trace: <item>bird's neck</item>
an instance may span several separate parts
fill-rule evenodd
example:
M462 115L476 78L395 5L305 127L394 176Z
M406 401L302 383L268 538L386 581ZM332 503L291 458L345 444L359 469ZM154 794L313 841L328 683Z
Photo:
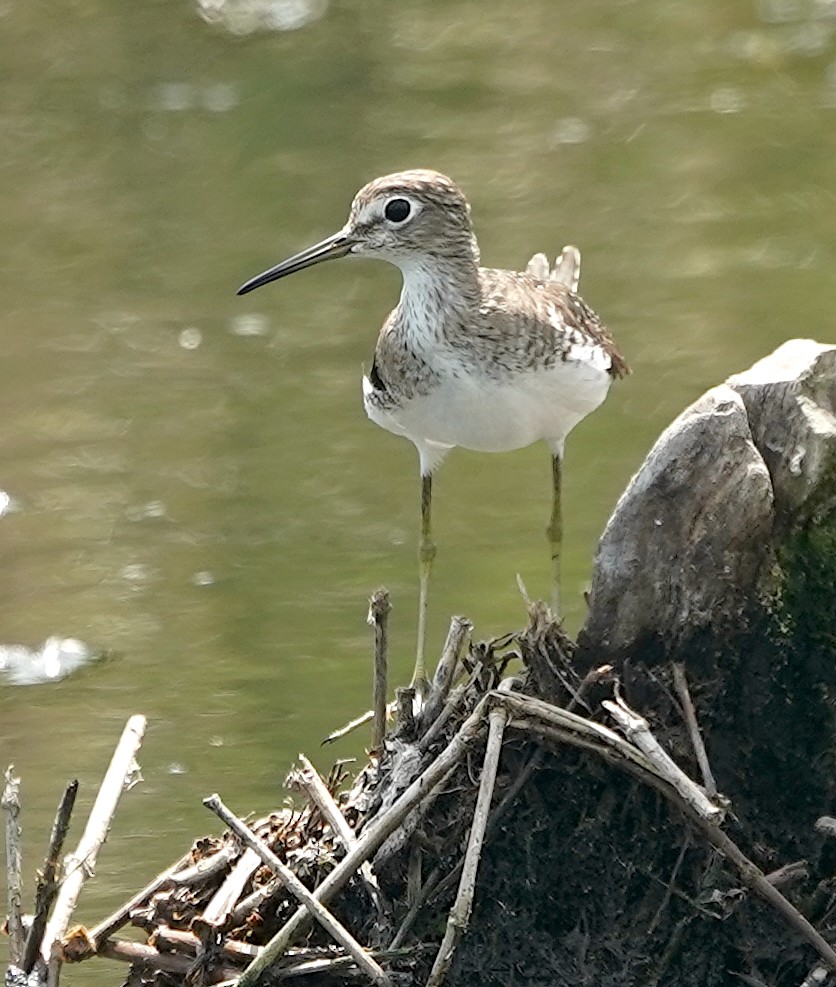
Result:
M399 264L403 277L403 286L397 310L397 327L407 338L412 349L419 351L434 346L450 333L451 327L469 323L468 315L479 302L479 278L477 260L457 258L422 257Z

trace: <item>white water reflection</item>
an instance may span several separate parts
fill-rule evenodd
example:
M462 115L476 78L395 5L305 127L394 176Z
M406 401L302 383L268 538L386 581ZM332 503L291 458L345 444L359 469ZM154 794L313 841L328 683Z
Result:
M85 643L76 639L50 636L39 649L33 650L21 645L0 645L0 676L10 684L19 686L39 684L58 681L66 677L79 668L100 656L93 653Z
M233 34L244 35L264 31L286 32L300 29L323 17L328 7L327 0L197 0L198 13L207 23L219 23Z

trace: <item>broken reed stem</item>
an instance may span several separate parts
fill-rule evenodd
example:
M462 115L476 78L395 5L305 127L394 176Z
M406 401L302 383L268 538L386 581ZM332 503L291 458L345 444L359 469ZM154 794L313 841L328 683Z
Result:
M319 902L326 902L344 886L362 862L368 859L420 801L428 798L430 794L456 767L473 741L484 727L484 715L488 699L486 695L479 702L445 749L438 756L379 817L375 818L364 831L354 848L325 879L313 895ZM237 987L254 987L262 973L270 967L287 949L307 918L307 909L300 908L269 942L239 980Z
M359 966L373 982L381 987L391 987L391 982L383 970L366 952L360 944L311 893L289 868L237 817L226 807L218 795L213 795L203 801L244 843L250 852L258 856L282 881L284 885L320 923L351 955Z
M489 731L478 795L464 861L458 894L450 912L444 936L425 987L440 987L448 972L457 946L469 923L475 891L477 874L496 778L503 737L508 715L504 708L497 706L489 712Z
M256 850L248 847L240 857L195 922L203 928L210 926L221 926L225 924L230 913L239 899L248 881L261 864L261 857Z
M723 809L712 803L704 791L683 772L667 753L652 733L646 720L627 705L618 695L615 702L604 700L601 704L610 714L633 745L644 753L655 769L655 773L668 782L695 811L706 818L721 822L725 814Z
M83 835L74 854L67 855L64 862L64 877L55 904L52 916L47 925L41 947L41 956L54 972L60 962L60 955L53 956L53 945L59 943L65 933L86 877L93 873L98 853L107 836L119 800L129 776L135 769L135 756L141 745L146 725L145 716L135 715L128 720L99 790Z
M154 946L166 952L176 952L196 956L204 950L204 941L195 933L164 926L158 926L154 933ZM228 939L219 945L220 952L227 960L244 963L249 961L258 953L258 947L232 939Z
M27 975L32 971L39 955L50 909L59 889L58 878L59 860L67 834L78 790L78 779L68 782L57 808L43 869L37 883L33 919L27 939L22 968Z
M298 783L317 807L334 832L342 842L346 852L350 852L357 844L357 837L342 813L319 773L307 757L301 753L297 755L303 771L296 773ZM361 864L360 873L372 902L379 915L382 910L378 884L368 861Z
M476 682L482 670L482 664L478 663L466 680L457 685L450 694L449 698L435 719L417 741L418 750L422 753L426 753L442 733L446 725L464 700L474 682Z
M8 913L9 959L12 966L19 966L25 949L25 936L22 919L22 880L21 831L19 823L20 805L20 779L13 776L14 765L9 765L5 772L5 783L2 799L2 806L6 819L6 874Z
M703 786L708 796L712 798L717 795L716 783L711 770L704 743L698 723L695 708L692 701L683 664L678 662L672 662L674 687L683 709L686 724L691 742L703 781Z
M342 727L334 731L325 737L321 743L324 746L334 742L349 734L374 718L374 710L369 710L350 721Z
M428 698L420 715L420 731L422 735L440 714L453 683L463 647L472 628L472 623L464 617L453 616L431 685Z
M191 955L184 955L174 952L163 952L149 945L131 941L110 939L102 943L100 954L108 958L131 964L138 964L148 969L185 977L193 971L196 959ZM229 980L234 980L240 973L240 967L225 966L215 971L217 975Z
M378 750L382 744L386 729L388 666L388 617L391 607L388 591L383 587L374 592L370 600L367 622L374 627L373 727L372 732L372 750Z
M184 886L197 883L224 869L240 855L240 849L236 843L230 842L211 855L201 859L191 866L186 866L192 855L188 852L175 866L170 875L170 879L173 884Z

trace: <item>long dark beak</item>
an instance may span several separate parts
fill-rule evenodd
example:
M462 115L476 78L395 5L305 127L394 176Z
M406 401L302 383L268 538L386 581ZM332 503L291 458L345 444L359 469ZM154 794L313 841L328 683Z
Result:
M348 253L354 242L345 232L341 231L306 249L244 283L237 291L237 295L242 295L271 282L321 262L342 257Z

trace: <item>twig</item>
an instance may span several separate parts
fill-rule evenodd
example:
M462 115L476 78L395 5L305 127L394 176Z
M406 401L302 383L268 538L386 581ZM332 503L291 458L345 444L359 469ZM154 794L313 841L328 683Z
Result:
M267 846L261 839L251 832L247 826L226 807L217 794L203 800L204 804L235 832L248 848L247 852L255 854L280 877L285 886L338 942L353 956L358 965L374 983L386 987L390 987L391 982L386 974L342 924L319 902L296 876Z
M210 900L199 917L192 925L205 927L212 926L218 927L225 925L247 882L262 863L258 853L251 849L246 849Z
M189 973L194 965L194 959L174 952L162 952L149 945L126 940L109 939L102 944L101 955L111 959L132 964L138 964L151 970L183 976ZM240 973L240 967L227 966L216 971L218 976L234 980Z
M586 694L592 687L608 678L613 672L613 665L606 664L595 668L590 669L585 675L570 701L566 706L566 710L573 711L580 705L587 706L585 699Z
M28 975L33 970L40 951L50 908L59 889L58 879L59 859L62 852L78 790L78 780L72 780L66 787L59 803L53 825L42 874L39 878L36 889L33 921L28 934L22 969Z
M85 880L94 870L98 853L105 840L120 797L132 772L136 769L135 755L141 745L146 725L145 716L135 715L128 720L104 778L89 816L85 830L74 854L68 854L64 862L64 878L56 900L52 916L48 922L41 947L41 956L50 967L51 978L55 980L60 962L60 949L53 954L53 946L58 943L65 933Z
M781 887L799 880L805 880L809 875L809 867L806 860L800 860L785 865L765 875L765 879L771 884L776 887Z
M655 930L669 902L674 890L676 880L678 873L690 844L690 841L687 834L684 840L668 881L664 886L664 892L663 897L648 927L646 935L649 938Z
M350 721L342 727L334 731L325 737L322 742L322 746L332 743L351 733L368 722L374 719L374 710L369 710Z
M356 846L357 838L332 796L317 770L306 756L300 752L298 758L303 770L291 776L304 789L310 799L314 803L348 852ZM361 865L360 874L365 884L371 900L379 915L383 912L378 883L368 861Z
M391 608L388 591L383 587L374 592L370 600L367 622L374 627L375 648L374 653L373 710L374 714L372 734L372 750L379 750L386 730L386 723L388 664L388 615Z
M240 855L240 847L234 842L229 842L213 853L200 859L193 865L185 867L192 854L186 854L178 864L182 869L173 871L170 876L171 883L180 886L188 886L199 882L226 868Z
M440 713L451 688L458 667L463 646L472 628L472 623L464 617L454 616L451 621L446 640L434 675L427 701L421 712L419 732L424 732L434 721Z
M469 745L483 729L487 697L483 697L448 745L420 776L416 778L385 812L381 813L364 831L356 845L328 876L316 891L314 897L324 903L343 887L362 862L371 856L417 804L446 779L463 757ZM262 973L284 953L307 918L307 909L300 908L268 943L239 980L237 987L254 987Z
M491 710L489 717L489 731L478 795L457 897L450 912L444 936L427 982L427 987L438 987L443 982L452 962L454 952L469 923L475 891L477 872L495 783L503 736L508 717L505 709L499 706Z
M690 695L684 665L678 662L673 662L673 681L675 690L682 706L689 735L703 781L703 786L709 798L713 798L717 793L716 783L711 770L701 732L698 723L695 709Z
M665 751L653 735L646 720L630 708L620 696L615 702L604 700L601 705L609 712L630 741L645 754L659 776L667 781L695 811L712 821L722 821L725 811L712 803L703 790L685 775Z
M13 765L9 765L5 772L5 784L1 802L6 818L6 871L8 912L9 960L12 965L19 966L25 949L25 938L21 910L22 893L21 886L22 860L21 855L21 832L19 823L20 805L19 797L20 789L20 779L13 776Z
M167 926L158 926L154 932L149 944L166 952L178 952L192 956L198 955L204 947L201 939L193 933L171 928ZM221 946L221 952L224 957L234 962L247 963L258 953L259 947L232 939L226 939Z
M597 751L605 748L614 760L625 760L645 771L655 775L654 766L643 753L610 728L569 711L538 699L513 693L507 694L493 692L488 695L500 701L516 719L521 717L527 723L529 717L557 728L571 738L574 745Z
M272 878L237 903L230 913L229 918L230 927L234 927L246 921L251 913L259 909L267 901L281 890L282 884L279 878Z
M466 681L462 682L453 689L438 715L425 731L418 741L417 747L421 753L426 753L441 734L452 716L456 713L459 707L473 685L482 673L483 667L481 663L477 663Z
M158 874L150 883L89 931L89 938L96 951L100 950L102 943L130 921L131 912L145 903L151 896L170 883L174 883L173 878L176 873L181 870L189 858L188 853L166 870Z

